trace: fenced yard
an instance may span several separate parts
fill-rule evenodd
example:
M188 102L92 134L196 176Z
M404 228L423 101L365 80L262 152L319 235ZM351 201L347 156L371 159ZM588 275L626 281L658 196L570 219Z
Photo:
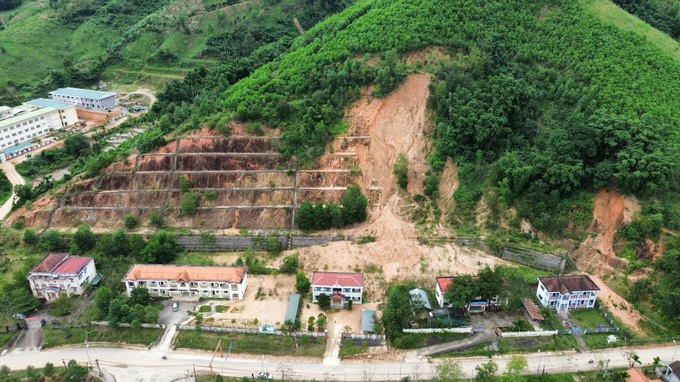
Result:
M325 338L321 337L302 336L298 337L261 334L233 333L221 333L190 330L179 330L175 340L175 348L183 348L214 351L220 339L222 340L222 349L226 352L231 343L231 352L283 356L301 356L321 358L325 351L326 345Z
M569 312L571 316L576 322L579 327L584 328L597 328L602 325L610 326L608 321L598 309L574 309Z

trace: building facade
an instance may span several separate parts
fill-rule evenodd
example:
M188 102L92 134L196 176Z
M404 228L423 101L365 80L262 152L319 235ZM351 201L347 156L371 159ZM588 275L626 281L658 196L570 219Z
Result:
M65 102L74 105L79 108L97 110L110 110L116 106L116 97L115 93L89 90L68 87L58 89L49 93L51 98L56 101Z
M594 308L597 295L600 290L588 275L577 275L574 276L539 277L536 297L544 307L549 307L560 313L566 312L571 309L590 308Z
M44 258L31 270L27 276L33 295L39 298L43 298L49 300L53 300L57 298L59 294L64 293L69 296L74 294L79 295L83 293L85 284L91 282L97 274L95 264L93 259L89 257L84 257L70 256L66 253L50 253Z
M41 98L39 99L35 99L24 103L25 106L34 110L47 107L51 107L57 110L61 127L67 127L75 125L80 122L79 121L75 105L63 102ZM55 129L57 128L56 124L51 127Z
M63 127L61 120L59 111L51 107L44 107L35 109L21 105L15 108L8 108L0 113L0 151L2 151L48 134L52 131Z
M449 276L445 276L441 277L436 277L435 295L439 304L439 306L443 308L449 306L449 302L445 301L444 294L448 288L453 282L453 277Z
M312 290L313 302L317 304L317 299L319 295L324 294L329 295L331 302L331 308L340 309L346 307L348 301L352 301L352 304L362 304L363 298L363 274L359 273L323 272L315 272L312 277L311 284Z
M247 267L190 266L137 264L132 266L123 279L129 297L134 288L146 288L152 296L171 297L200 297L223 298L233 300L242 300L247 287Z

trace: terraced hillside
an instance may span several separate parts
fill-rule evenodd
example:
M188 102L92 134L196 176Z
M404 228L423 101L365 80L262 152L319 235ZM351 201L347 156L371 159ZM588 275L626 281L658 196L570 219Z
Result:
M34 226L68 227L86 222L94 227L109 228L119 227L126 213L135 215L142 226L150 226L150 214L155 211L167 225L177 227L203 227L216 229L250 227L277 229L291 228L296 207L303 201L340 201L346 187L356 181L350 168L356 164L356 153L349 151L350 145L345 142L365 143L367 138L358 140L351 137L338 138L338 151L322 158L320 168L299 170L295 160L289 160L273 150L277 137L232 136L227 138L205 131L175 141L152 153L134 156L126 162L115 165L103 176L76 184L51 203L40 203L44 208L37 207L26 214L28 224ZM182 197L178 181L184 175L191 183L191 190L200 194L200 202L195 216L183 216L180 206Z

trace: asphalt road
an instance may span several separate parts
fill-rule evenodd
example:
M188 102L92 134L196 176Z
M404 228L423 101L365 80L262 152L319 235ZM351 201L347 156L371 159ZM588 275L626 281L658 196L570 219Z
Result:
M175 352L110 348L88 348L82 347L44 351L29 354L10 354L0 357L0 365L4 364L14 370L24 369L29 365L39 367L50 361L57 365L72 359L82 363L89 362L96 368L98 363L102 370L114 376L117 381L174 381L189 380L195 369L198 374L210 371L209 365L212 355L205 353ZM436 366L440 360L408 359L404 362L367 361L363 362L343 362L339 365L324 365L320 360L316 362L269 357L230 357L226 361L218 355L212 362L214 372L231 376L248 376L262 370L273 372L276 379L282 378L280 370L285 367L293 371L286 376L296 379L309 379L343 381L377 381L398 380L409 375L413 379L430 378L436 371ZM643 365L650 365L657 355L664 361L669 360L676 354L678 347L672 345L641 348L624 348L578 354L573 352L550 353L534 353L526 355L529 364L528 373L546 372L551 373L573 372L579 370L595 370L598 363L588 364L589 359L609 361L609 367L629 367L623 352L633 350L637 352ZM473 376L475 367L488 361L488 357L457 358L466 373ZM505 371L509 355L493 357L494 362L498 364L500 372ZM167 359L161 359L165 353Z

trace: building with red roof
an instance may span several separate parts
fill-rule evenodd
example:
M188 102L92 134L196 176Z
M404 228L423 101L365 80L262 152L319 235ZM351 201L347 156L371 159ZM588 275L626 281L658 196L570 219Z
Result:
M69 296L75 294L79 295L83 293L86 283L91 283L97 275L95 264L93 259L89 257L68 256L68 253L50 253L41 260L36 266L32 268L27 277L31 287L32 292L34 296L48 300L52 300L57 298L59 294L64 293Z
M348 301L352 301L352 304L361 304L363 292L363 273L325 272L315 272L312 277L311 283L313 299L315 304L319 295L324 294L329 295L331 302L331 308L337 309L341 309L346 306Z

